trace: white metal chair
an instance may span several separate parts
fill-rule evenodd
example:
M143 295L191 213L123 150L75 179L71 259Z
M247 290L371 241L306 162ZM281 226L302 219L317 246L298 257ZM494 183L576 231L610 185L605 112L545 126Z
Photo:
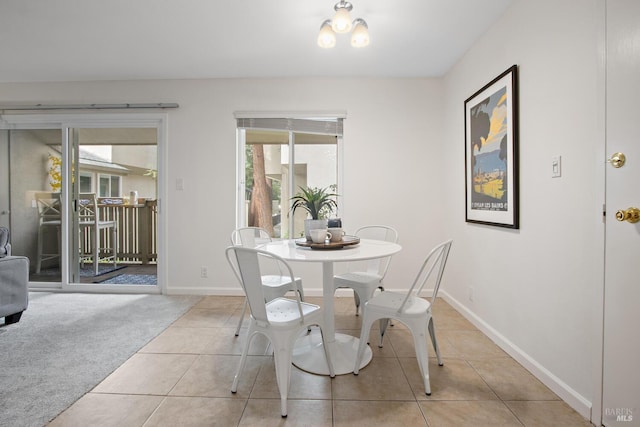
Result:
M431 394L428 365L428 350L427 335L430 335L437 357L439 365L443 364L437 343L431 310L432 304L435 302L450 249L452 244L452 240L448 240L436 246L425 259L409 291L405 293L386 291L375 296L365 304L359 347L353 373L358 375L360 364L373 322L380 319L396 319L408 327L413 337L417 359L424 383L425 391L427 395ZM433 281L433 290L431 302L419 296L434 271L438 272ZM381 327L379 347L382 347L385 329Z
M112 260L115 268L117 261L117 222L114 220L102 220L100 214L95 193L80 193L78 199L78 221L81 233L81 261L83 262L91 257L95 275L98 275L99 269L99 264L101 260ZM111 233L111 255L100 258L101 251L106 251L107 248L101 248L101 240L102 230L110 229ZM91 252L86 251L83 229L88 229L91 237Z
M238 246L227 247L225 254L234 274L239 275L239 279L247 297L251 315L247 338L244 344L240 362L231 389L232 393L236 393L240 376L245 366L251 340L258 333L262 334L268 338L274 349L274 359L277 382L281 399L281 417L287 417L287 401L294 343L303 329L315 325L319 326L322 335L323 320L321 306L302 302L297 292L295 300L284 298L278 298L268 301L263 283L260 259L267 259L278 263L295 288L298 282L294 278L292 269L284 259L263 250ZM335 376L332 362L325 343L325 355L331 378Z
M38 212L39 223L38 228L37 254L36 267L36 273L40 273L43 260L46 261L53 259L60 258L61 206L61 193L57 192L36 192L34 195ZM55 229L57 236L57 253L45 253L45 244L44 240L46 230L51 228Z
M373 296L376 289L384 290L382 282L387 272L392 257L386 257L384 258L374 259L367 261L365 265L363 262L350 264L348 272L334 276L334 288L352 288L354 291L354 296L356 308L356 315L359 314L360 305L365 303ZM354 234L361 239L381 240L389 242L397 243L398 239L398 233L394 228L382 225L372 225L359 228Z
M299 293L300 299L304 301L304 293L301 278L295 277L295 286L287 275L283 275L283 273L276 264L275 274L266 274L262 276L262 281L265 288L265 296L268 301L284 296L288 291L295 291ZM261 244L269 242L272 240L267 230L259 227L243 227L232 231L231 238L232 245L255 248ZM246 297L245 299L241 315L234 335L238 337L244 318L248 303Z

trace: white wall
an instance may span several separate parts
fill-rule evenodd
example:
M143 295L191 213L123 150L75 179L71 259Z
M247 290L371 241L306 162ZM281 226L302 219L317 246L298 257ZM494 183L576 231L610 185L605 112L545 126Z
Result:
M444 80L445 116L444 158L457 159L457 167L444 181L445 210L454 214L445 218L447 229L453 232L454 244L444 289L471 318L505 344L523 362L575 408L588 417L593 393L592 361L593 303L602 286L602 232L603 173L597 166L603 141L599 140L597 94L598 76L596 0L548 0L532 2L522 0L514 3L502 18L459 62ZM519 66L520 230L513 230L464 223L464 100L513 64ZM562 155L562 178L551 178L551 157ZM474 301L469 300L469 288L473 288Z
M234 111L301 111L306 112L347 111L344 129L344 188L340 189L343 224L349 232L364 224L381 223L397 227L404 250L393 262L387 287L406 287L427 249L443 238L441 223L443 208L441 156L442 144L441 79L222 79L209 80L9 84L0 84L0 100L4 103L113 103L178 102L181 108L168 111L168 197L163 206L168 219L168 290L172 293L238 293L239 289L224 259L223 252L235 223L236 133ZM307 294L320 294L320 268L315 266L302 273ZM184 178L184 191L175 191L175 178ZM200 266L209 266L209 279L200 278Z

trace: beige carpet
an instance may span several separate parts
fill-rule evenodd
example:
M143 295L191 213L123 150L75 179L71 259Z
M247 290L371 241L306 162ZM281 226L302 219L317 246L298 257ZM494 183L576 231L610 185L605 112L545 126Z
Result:
M31 292L29 306L19 323L0 327L0 427L38 427L43 426L99 383L125 361L170 325L198 301L201 297L187 296L82 294Z

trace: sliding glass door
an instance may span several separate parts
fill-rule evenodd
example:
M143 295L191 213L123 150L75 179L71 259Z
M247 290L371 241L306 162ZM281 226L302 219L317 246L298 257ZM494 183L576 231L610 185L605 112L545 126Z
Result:
M71 242L69 255L70 265L70 282L78 284L155 286L157 282L157 264L158 220L157 201L158 197L157 176L158 164L156 128L69 128L68 132L69 148L67 156L71 163L69 193L70 210L69 223Z
M65 289L79 291L159 292L158 267L162 241L158 201L160 194L158 179L160 169L158 136L160 128L156 119L149 125L134 127L66 126L62 120L58 128L46 128L29 123L30 129L20 129L20 124L14 124L11 129L0 130L0 168L7 177L0 180L0 225L10 227L13 254L27 256L30 260L30 287L34 289Z

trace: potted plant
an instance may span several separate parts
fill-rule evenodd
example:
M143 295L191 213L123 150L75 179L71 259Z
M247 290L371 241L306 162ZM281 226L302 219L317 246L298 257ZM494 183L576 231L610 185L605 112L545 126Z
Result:
M318 228L327 228L327 217L337 208L337 204L334 198L338 196L337 194L330 192L329 187L322 188L312 187L304 188L300 187L300 192L290 199L293 201L291 208L293 214L299 207L307 211L311 218L305 220L305 237L310 241L310 234L308 230Z

